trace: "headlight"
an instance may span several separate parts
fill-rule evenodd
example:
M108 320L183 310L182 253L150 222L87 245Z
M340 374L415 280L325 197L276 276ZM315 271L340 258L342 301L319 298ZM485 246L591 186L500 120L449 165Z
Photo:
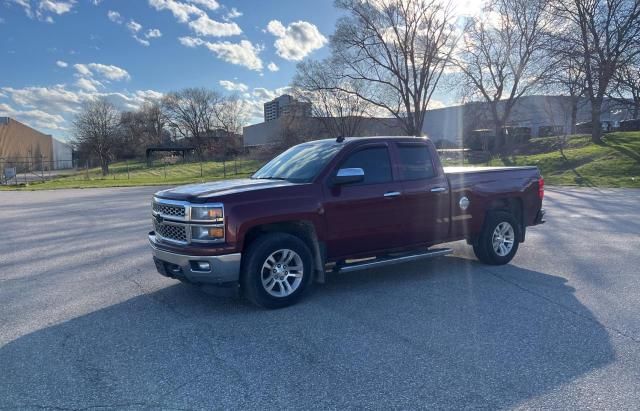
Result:
M218 223L223 223L223 209L219 206L192 206L191 211L191 221L202 221Z
M192 234L192 241L197 242L216 242L224 240L224 228L216 226L191 226Z

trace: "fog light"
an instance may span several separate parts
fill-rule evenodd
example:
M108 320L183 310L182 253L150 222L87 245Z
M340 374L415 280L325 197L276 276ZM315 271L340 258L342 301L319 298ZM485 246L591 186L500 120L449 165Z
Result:
M209 262L203 261L191 261L192 270L196 271L207 272L211 271L211 266Z

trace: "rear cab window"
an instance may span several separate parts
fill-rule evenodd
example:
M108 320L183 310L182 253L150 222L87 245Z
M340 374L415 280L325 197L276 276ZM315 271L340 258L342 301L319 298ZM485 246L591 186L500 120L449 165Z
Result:
M413 143L405 144L401 143L397 145L397 149L399 162L398 166L401 180L408 181L434 178L437 174L435 170L431 154L429 148L426 144L417 144Z

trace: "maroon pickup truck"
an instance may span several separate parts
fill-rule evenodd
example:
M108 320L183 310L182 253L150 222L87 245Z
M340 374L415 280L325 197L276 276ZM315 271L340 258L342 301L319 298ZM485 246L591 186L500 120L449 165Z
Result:
M251 301L263 307L276 308L293 304L313 282L324 283L326 271L345 272L444 255L452 251L447 248L431 248L436 245L463 239L471 245L478 259L487 264L506 264L515 256L519 243L524 242L526 227L543 223L544 181L536 167L443 168L430 139L413 137L362 137L308 142L292 147L266 164L250 178L190 185L158 192L153 196L152 209L154 230L149 237L157 269L163 275L189 283L218 286L240 292Z

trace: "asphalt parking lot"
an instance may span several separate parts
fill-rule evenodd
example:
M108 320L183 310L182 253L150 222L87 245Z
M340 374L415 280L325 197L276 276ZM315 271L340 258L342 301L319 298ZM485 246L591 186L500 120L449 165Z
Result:
M547 189L547 225L531 229L515 260L508 266L488 267L477 263L466 243L454 243L454 256L332 277L295 306L275 311L262 311L241 300L217 298L156 274L147 245L146 233L150 229L149 202L153 188L42 191L38 192L0 192L0 409L217 409L436 408L637 409L640 397L640 190Z

